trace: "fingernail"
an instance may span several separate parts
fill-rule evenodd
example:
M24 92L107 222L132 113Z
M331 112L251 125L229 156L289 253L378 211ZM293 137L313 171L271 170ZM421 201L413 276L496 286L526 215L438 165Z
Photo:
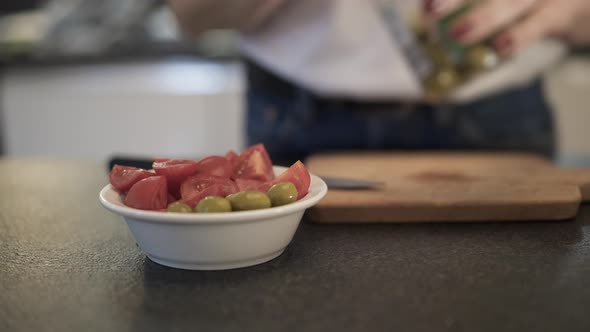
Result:
M443 0L424 0L424 11L428 14L436 14L439 10L441 6L441 3L445 1Z
M500 54L505 54L510 53L514 46L514 40L509 36L507 34L496 39L494 45L498 52L502 53Z
M464 39L472 29L473 25L469 21L465 21L456 25L452 28L451 33L454 39L459 41L463 41Z
M445 0L424 0L424 12L427 14L438 14L445 3Z

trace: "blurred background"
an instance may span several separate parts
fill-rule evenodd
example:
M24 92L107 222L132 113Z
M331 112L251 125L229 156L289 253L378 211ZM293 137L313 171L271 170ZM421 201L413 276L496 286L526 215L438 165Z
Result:
M52 0L3 0L0 4L0 147L4 157L40 157L83 159L103 161L114 155L145 156L195 157L224 152L230 149L241 149L245 144L243 124L244 106L244 73L238 56L235 32L226 30L207 31L198 38L189 40L181 34L173 16L162 0ZM590 136L586 127L590 120L590 70L590 56L579 51L547 74L546 87L557 112L559 132L559 161L563 164L590 165Z

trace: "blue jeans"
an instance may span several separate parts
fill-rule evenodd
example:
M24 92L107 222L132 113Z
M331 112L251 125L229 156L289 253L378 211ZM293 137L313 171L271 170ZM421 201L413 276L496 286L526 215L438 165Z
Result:
M545 99L541 80L536 81L528 86L511 90L464 105L446 106L421 105L408 109L396 103L379 103L331 100L323 99L267 73L263 80L259 80L260 72L250 71L247 96L247 136L250 144L264 143L275 163L285 165L314 153L344 150L466 150L515 151L528 152L553 158L555 146L554 131L551 110Z

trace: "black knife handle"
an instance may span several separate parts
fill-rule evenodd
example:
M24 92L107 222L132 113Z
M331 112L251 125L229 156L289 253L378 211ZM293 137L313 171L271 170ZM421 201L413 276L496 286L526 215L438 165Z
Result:
M140 168L145 169L152 169L153 159L142 158L138 158L125 156L113 156L108 163L108 171L110 171L115 164L124 166L128 166Z

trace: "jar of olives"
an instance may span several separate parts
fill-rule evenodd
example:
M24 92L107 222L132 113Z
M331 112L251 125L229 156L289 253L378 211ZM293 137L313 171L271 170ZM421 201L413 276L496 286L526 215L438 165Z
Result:
M427 100L434 102L444 101L458 87L482 73L496 68L500 62L500 57L488 41L466 46L459 43L452 36L451 29L456 20L469 11L475 4L471 2L464 5L440 20L430 29L423 27L416 31L416 35L432 65L429 74L422 80Z

